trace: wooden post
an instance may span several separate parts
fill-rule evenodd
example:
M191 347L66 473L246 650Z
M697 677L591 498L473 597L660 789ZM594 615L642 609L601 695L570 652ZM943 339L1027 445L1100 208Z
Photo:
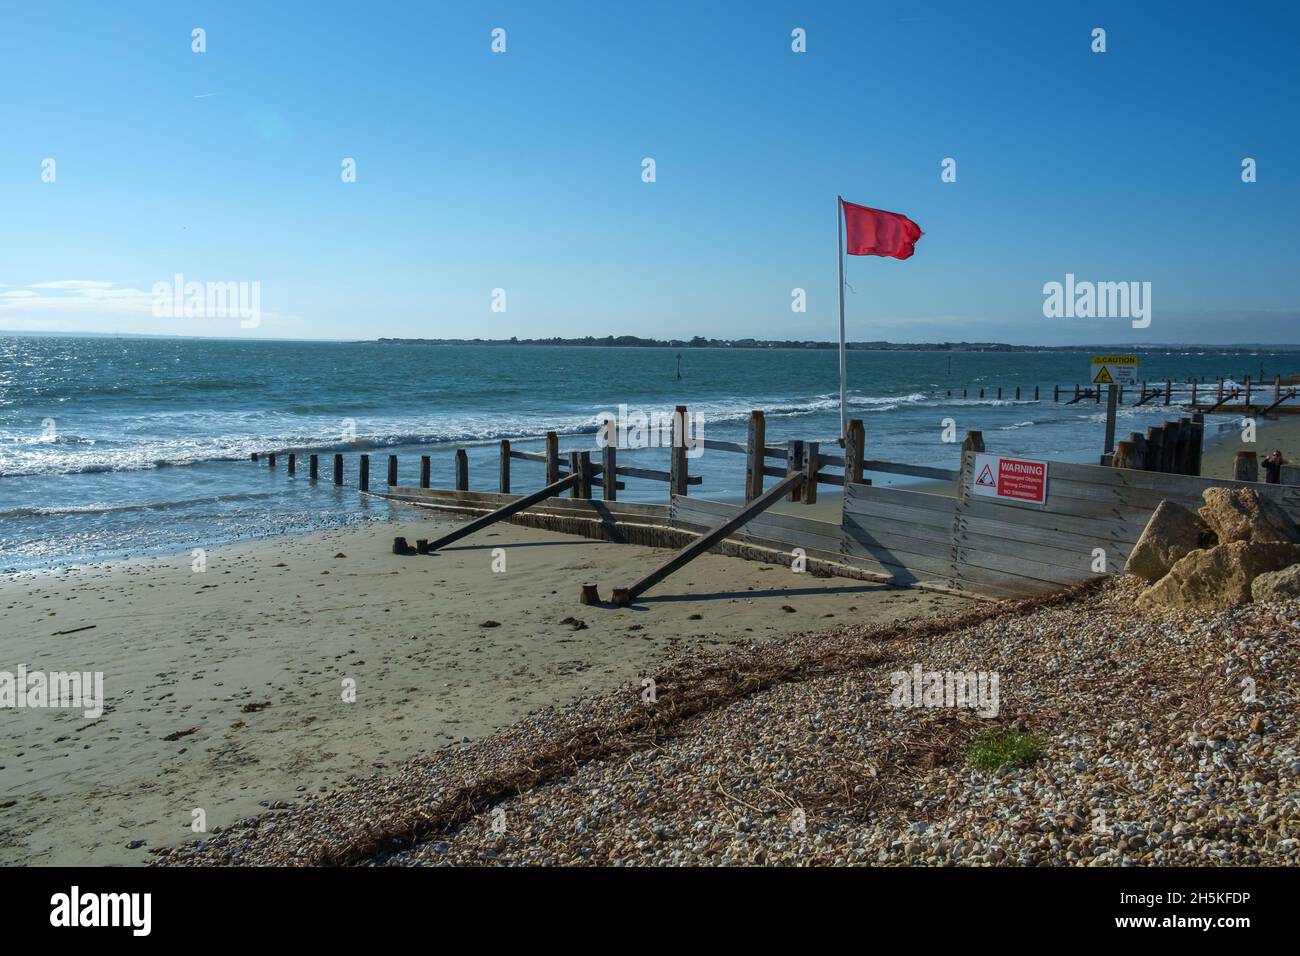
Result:
M817 499L817 475L821 462L818 441L805 442L803 471L804 479L802 483L803 500L805 504L815 504Z
M274 452L268 454L267 458L268 460L268 464L270 468L276 468L276 462L277 456Z
M431 467L431 457L427 455L421 456L420 477L420 487L426 489L430 487Z
M1189 474L1189 458L1191 434L1191 418L1180 418L1176 424L1175 466L1174 473L1182 475Z
M1101 388L1099 384L1096 388L1090 389L1094 394L1095 404L1100 404Z
M1254 482L1258 481L1258 465L1256 452L1250 451L1237 451L1234 457L1234 467L1233 476L1235 480Z
M1177 442L1177 423L1173 421L1165 421L1162 426L1162 453L1161 472L1167 474L1175 473Z
M1129 467L1141 470L1146 470L1147 466L1147 454L1148 454L1145 437L1139 432L1131 432L1129 441L1133 444L1134 449L1133 460L1134 464Z
M1110 453L1114 448L1114 443L1116 435L1117 410L1119 400L1118 387L1114 382L1107 386L1108 394L1103 451L1103 455ZM1100 385L1097 392L1100 393Z
M1161 472L1163 457L1163 430L1157 426L1149 426L1146 435L1146 470L1154 472Z
M745 490L745 499L748 503L763 493L765 457L765 420L763 411L753 410L749 420L747 439Z
M340 486L343 484L343 455L340 453L335 453L333 463L333 481L335 485Z
M1275 404L1281 400L1281 378L1280 373L1275 374L1274 397L1274 402Z
M388 468L387 485L392 488L398 484L398 456L391 453L388 457Z
M545 437L545 454L546 458L545 467L545 480L547 485L554 484L559 478L560 466L559 462L558 435L553 431L547 431Z
M510 452L511 448L509 440L501 439L500 444L499 474L498 491L502 494L510 494L510 465L511 461Z
M362 491L368 491L369 479L369 455L363 453L360 457L359 474L359 486Z
M966 433L961 448L963 455L969 451L980 453L984 453L986 450L984 441L982 437L982 431L971 430Z
M590 452L586 451L580 452L572 450L569 454L569 467L571 473L578 476L578 480L572 485L571 497L578 499L589 499L591 495L591 485Z
M289 453L287 463L287 471L290 476L296 475L296 453Z
M985 397L985 391L984 386L980 388L979 398L982 399Z
M1248 412L1251 404L1251 397L1252 385L1250 375L1244 376L1245 396L1244 404Z
M678 405L675 409L672 421L672 442L670 450L670 495L687 495L687 460L686 456L687 418L686 406Z
M1040 386L1035 384L1034 391L1034 401L1039 401L1039 394Z
M1017 385L1015 395L1016 400L1020 400L1021 396L1021 386Z
M1192 446L1189 461L1189 474L1199 476L1201 472L1204 438L1204 421L1202 413L1197 412L1192 415Z
M1172 389L1172 381L1167 378L1163 404L1166 406L1170 405Z
M1059 384L1054 384L1054 393L1053 402L1059 402Z
M1002 400L1002 388L1000 385L997 390L997 400Z
M309 478L313 481L317 480L319 476L319 455L314 453L310 455L309 462Z
M259 462L259 453L253 451L250 455L250 460L253 462Z
M1074 398L1075 402L1078 402L1081 396L1080 385L1076 382L1074 389Z
M800 440L789 440L787 444L787 476L801 474L803 470L804 441ZM796 483L792 488L789 501L796 501L800 500L800 489Z
M469 487L468 464L467 453L465 449L460 448L455 451L455 490L460 491L468 491Z
M616 441L611 441L601 449L602 479L602 499L608 501L617 501L617 450Z
M1218 404L1222 404L1224 397L1224 380L1222 376L1219 375L1217 385L1217 398Z
M1194 379L1191 385L1191 405L1195 407L1197 400L1197 383Z
M849 422L845 445L845 482L859 484L864 483L865 431L862 420L854 419Z
M1121 441L1116 444L1111 462L1114 468L1133 469L1138 468L1138 463L1136 446L1130 441Z

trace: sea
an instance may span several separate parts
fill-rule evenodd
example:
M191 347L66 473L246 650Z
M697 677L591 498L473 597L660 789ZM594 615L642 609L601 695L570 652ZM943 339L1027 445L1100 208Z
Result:
M399 455L399 484L418 484L420 455L431 455L433 485L452 486L455 449L467 448L471 489L497 490L498 439L509 438L516 450L542 452L545 431L558 431L562 450L596 450L601 415L667 415L680 403L703 426L703 437L744 443L750 410L764 410L769 444L795 438L832 443L839 434L838 356L834 349L637 348L411 344L12 335L0 336L0 574L42 571L395 517L400 508L357 492L358 455L371 454L371 488L383 490L389 453ZM1103 451L1105 404L1052 402L1053 384L1072 397L1075 384L1088 382L1090 356L1085 352L854 351L848 352L848 414L865 422L868 458L955 468L964 431L982 430L989 451L1093 463ZM1296 372L1300 353L1206 350L1140 352L1140 375L1154 383L1174 378L1176 398L1189 378L1236 381ZM690 494L731 499L742 492L744 456L708 449L688 466L704 480ZM1173 415L1159 403L1138 408L1131 390L1118 416L1120 438ZM512 469L513 491L535 490L543 483L543 464L515 459ZM621 499L666 501L666 484L627 477ZM666 470L666 448L620 450L619 463ZM299 452L298 474L252 462L249 455L291 449ZM335 451L345 455L345 486L336 488L329 479ZM1230 416L1209 416L1206 430L1213 435L1236 427ZM306 454L321 453L321 481L309 481ZM881 483L906 480L878 474Z

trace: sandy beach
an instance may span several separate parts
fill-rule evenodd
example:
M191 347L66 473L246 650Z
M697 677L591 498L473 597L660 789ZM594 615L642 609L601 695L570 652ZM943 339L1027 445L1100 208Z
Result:
M191 553L14 577L1 582L3 669L103 671L106 702L102 718L90 721L74 710L4 709L0 721L8 745L0 762L0 862L8 864L141 864L149 848L195 839L194 810L204 811L208 832L441 748L460 748L537 710L639 683L639 675L662 658L723 647L755 645L837 623L871 625L953 611L969 605L958 598L846 579L818 578L779 567L708 554L646 596L643 609L586 608L576 601L580 582L598 582L603 594L652 568L667 553L512 526L491 529L436 556L394 556L392 536L427 537L456 518L396 505L400 521L207 548L205 571L194 571ZM507 570L494 574L492 548L503 548ZM355 681L355 704L343 700L348 681Z
M1242 433L1239 428L1228 429L1207 438L1203 453L1201 473L1203 477L1218 478L1232 478L1234 457L1240 450L1255 451L1260 464L1260 481L1264 479L1262 460L1275 449L1280 449L1286 463L1300 463L1300 416L1285 415L1258 421L1255 443L1249 445L1241 440Z

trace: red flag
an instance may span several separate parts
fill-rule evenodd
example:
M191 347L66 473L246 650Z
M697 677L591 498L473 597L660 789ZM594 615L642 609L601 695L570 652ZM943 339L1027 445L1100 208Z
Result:
M847 236L847 252L851 255L873 255L907 259L913 255L915 243L923 234L918 225L904 215L863 206L842 200Z

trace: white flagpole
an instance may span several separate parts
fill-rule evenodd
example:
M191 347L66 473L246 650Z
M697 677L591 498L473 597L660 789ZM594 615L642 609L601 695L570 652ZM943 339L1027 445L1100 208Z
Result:
M845 298L843 245L843 225L842 196L837 196L837 227L838 231L837 258L839 269L839 350L841 443L845 439L847 432L846 394L846 349L845 326Z

